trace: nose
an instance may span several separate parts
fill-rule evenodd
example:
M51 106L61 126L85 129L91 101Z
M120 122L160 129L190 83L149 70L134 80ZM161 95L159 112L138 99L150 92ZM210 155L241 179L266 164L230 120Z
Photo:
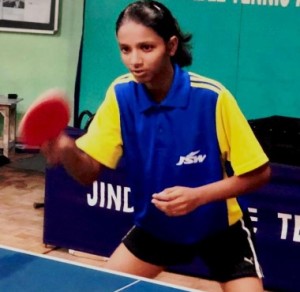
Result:
M130 59L130 63L132 67L136 68L140 66L141 66L142 62L142 59L140 54L137 50L133 50L131 53Z

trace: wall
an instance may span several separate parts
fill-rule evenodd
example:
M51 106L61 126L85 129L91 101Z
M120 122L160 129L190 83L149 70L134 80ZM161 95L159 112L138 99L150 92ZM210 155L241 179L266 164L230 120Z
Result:
M0 94L17 93L20 98L25 98L22 102L18 104L18 110L19 116L23 114L40 93L51 88L60 88L66 91L73 103L74 90L82 28L83 9L84 1L60 0L59 32L54 35L34 34L10 32L0 32Z
M300 0L218 0L214 1L178 0L163 0L178 19L183 29L193 33L194 64L189 69L219 80L227 86L235 95L247 118L254 118L272 115L280 115L300 117L300 101L298 90L300 75ZM0 94L16 93L24 99L18 106L18 112L22 115L41 92L53 87L59 87L65 89L73 102L74 88L82 27L83 1L61 0L59 31L56 35L49 35L0 32ZM107 87L113 78L127 71L121 63L114 35L114 23L121 9L132 1L124 0L113 1L107 0L86 0L86 9L84 43L79 110L89 109L94 112L103 99Z
M300 77L300 0L171 0L162 0L173 12L184 30L193 33L193 46L194 64L188 69L221 81L225 85L233 92L247 118L250 119L276 115L295 117L300 117L300 98L298 89ZM87 109L94 111L102 101L107 87L115 77L127 71L121 63L114 33L115 21L122 8L132 1L120 0L116 1L104 0L86 0L86 10L81 83L79 111Z

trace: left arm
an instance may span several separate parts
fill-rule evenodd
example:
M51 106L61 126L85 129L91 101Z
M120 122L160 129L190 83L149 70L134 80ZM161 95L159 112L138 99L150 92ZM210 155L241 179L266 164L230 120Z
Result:
M237 176L235 175L216 182L199 187L193 188L177 186L166 189L159 193L153 195L152 202L156 207L169 216L178 216L187 214L200 206L208 203L220 200L224 200L254 191L265 184L269 181L271 172L269 164L268 163L256 169L247 173Z
M212 202L232 198L255 190L260 187L268 181L270 177L270 169L267 158L244 116L238 106L235 100L228 90L222 90L219 96L216 111L216 118L217 134L221 152L222 160L230 162L234 175L228 178L199 187L193 188L177 186L168 188L157 194L153 195L152 203L159 209L170 216L185 215L200 206Z

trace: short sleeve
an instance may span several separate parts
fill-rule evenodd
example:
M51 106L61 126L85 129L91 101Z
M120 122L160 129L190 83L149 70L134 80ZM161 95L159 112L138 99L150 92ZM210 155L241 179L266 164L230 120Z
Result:
M116 168L119 160L123 153L122 140L120 126L120 116L118 104L116 98L113 83L107 91L105 99L97 111L88 129L87 133L76 140L76 146L102 164L110 168Z
M217 133L222 156L223 159L230 162L235 175L240 175L251 171L259 167L268 162L268 158L256 138L248 122L242 113L236 101L228 90L224 89L219 94L216 111L216 115Z

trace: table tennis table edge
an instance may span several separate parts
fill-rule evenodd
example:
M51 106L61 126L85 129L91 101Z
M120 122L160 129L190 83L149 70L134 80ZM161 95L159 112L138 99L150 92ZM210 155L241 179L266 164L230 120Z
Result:
M29 255L36 256L42 258L59 262L68 264L98 271L128 278L155 284L162 286L178 289L189 292L205 292L205 291L197 289L189 288L182 286L174 284L166 283L161 281L140 276L133 275L107 269L100 267L96 267L88 264L78 263L70 260L58 258L53 256L33 252L18 248L16 248L0 244L0 248L12 251L23 253Z

